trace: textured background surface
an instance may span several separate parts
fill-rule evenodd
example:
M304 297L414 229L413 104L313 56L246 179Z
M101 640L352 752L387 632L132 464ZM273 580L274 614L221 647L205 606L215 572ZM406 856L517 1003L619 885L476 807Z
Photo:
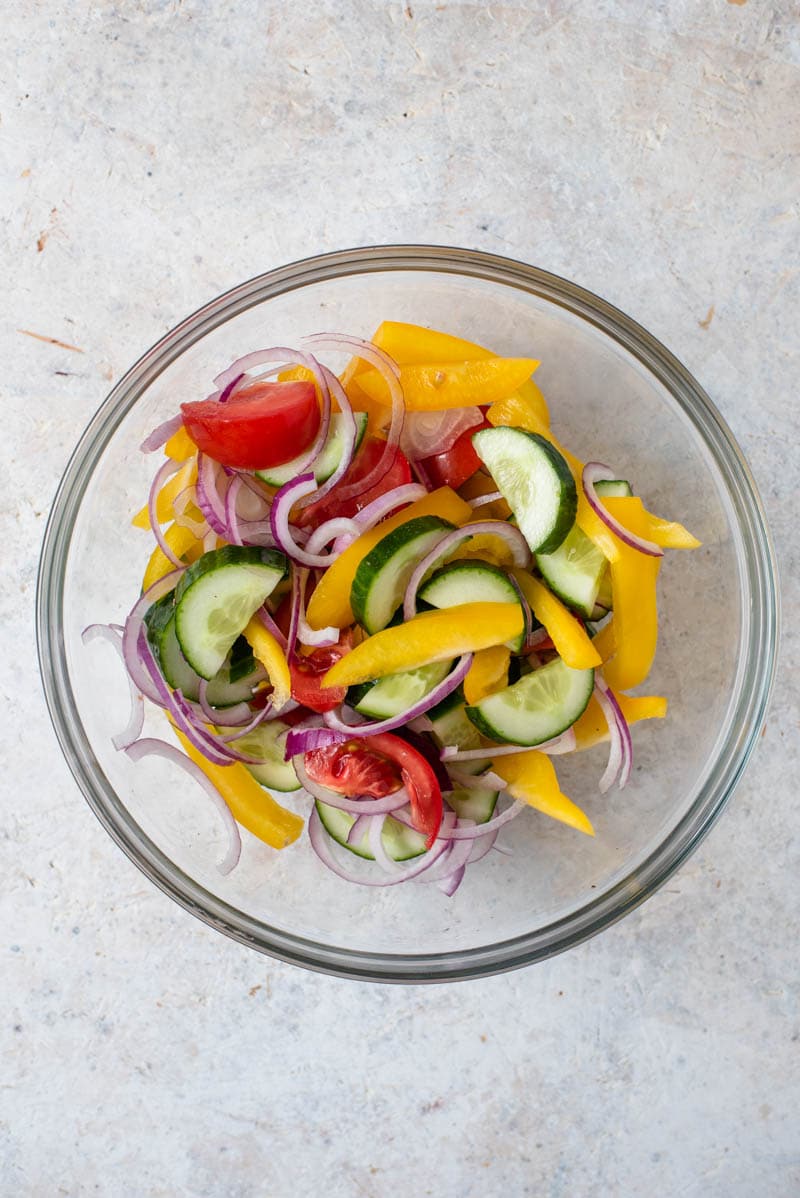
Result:
M743 1198L800 1193L797 949L797 442L800 28L794 3L712 0L391 3L342 0L303 5L166 0L78 5L29 1L6 16L0 130L3 460L0 685L6 706L2 737L0 1180L1 1194L283 1196L326 1192L330 1197L665 1194ZM538 968L456 988L377 988L311 975L262 959L194 922L140 877L92 818L58 753L35 676L32 608L37 553L48 505L75 439L115 378L176 320L233 283L285 261L337 247L395 240L462 244L516 256L580 281L636 317L679 355L707 387L743 445L761 486L781 558L787 623L781 677L760 750L726 815L690 863L646 906L597 940ZM20 329L68 343L81 352L36 340Z

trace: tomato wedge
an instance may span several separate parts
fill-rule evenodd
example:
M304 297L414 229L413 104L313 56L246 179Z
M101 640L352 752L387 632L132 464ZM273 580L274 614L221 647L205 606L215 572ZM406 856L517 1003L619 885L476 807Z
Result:
M331 790L349 797L362 797L381 798L400 789L403 783L400 771L389 759L372 751L363 740L354 739L347 742L307 751L304 756L304 766L311 779Z
M308 448L319 430L320 412L314 385L307 381L289 382L257 382L244 387L225 403L209 400L181 404L183 423L189 437L200 450L223 465L253 470L262 469L287 462Z
M343 501L339 496L337 488L317 502L305 507L295 521L304 527L314 527L335 516L352 517L371 502L395 488L410 482L412 477L409 463L401 451L397 450L394 461L388 472L375 486L360 494ZM365 440L350 467L341 480L339 487L344 488L365 478L379 462L384 450L385 442L375 437L369 437Z
M289 661L292 698L305 707L319 713L330 711L339 706L345 699L346 687L325 687L322 683L323 676L334 664L351 649L351 635L349 629L335 645L314 648L309 655L298 655Z
M409 794L412 821L415 829L426 837L426 848L432 848L439 831L443 815L443 803L441 789L431 766L418 751L399 737L389 733L382 733L305 753L304 764L312 779L351 798L367 794L373 797L382 797L398 789L400 783L392 785L390 780L399 778ZM364 790L366 784L372 789Z
M472 445L472 435L480 429L491 426L485 419L482 424L466 430L459 436L450 449L424 459L420 463L434 488L448 486L455 490L461 486L481 467L482 463Z

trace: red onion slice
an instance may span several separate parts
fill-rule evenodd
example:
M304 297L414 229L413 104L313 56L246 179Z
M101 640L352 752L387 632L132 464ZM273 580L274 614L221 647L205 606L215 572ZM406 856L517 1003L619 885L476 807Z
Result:
M416 599L417 591L427 572L436 566L445 555L456 548L462 541L475 536L488 534L497 536L508 543L512 551L515 564L526 567L530 565L531 555L529 547L522 534L516 526L499 521L490 521L475 521L445 533L415 567L406 589L403 605L404 620L411 620L416 613Z
M389 857L383 845L383 829L387 816L373 816L370 820L368 827L368 845L379 867L387 874L396 875L404 872L404 867Z
M183 464L167 459L155 474L150 487L148 498L148 512L151 529L159 547L166 558L178 569L185 570L185 564L175 553L168 543L161 528L157 513L157 497L164 483L181 468Z
M391 399L391 419L385 447L380 459L369 473L361 480L339 488L339 494L342 501L361 495L379 483L393 466L396 457L405 418L405 405L402 388L399 382L400 369L392 358L374 345L359 338L338 334L317 334L303 340L317 349L344 350L354 353L377 368L387 382Z
M494 846L499 832L495 830L477 837L472 842L471 850L467 864L472 864L480 860L488 854ZM478 830L485 825L478 825Z
M247 702L241 702L226 708L215 709L209 703L207 697L208 682L204 678L199 685L198 702L204 718L210 723L218 726L233 727L238 727L251 722L253 714Z
M482 774L474 775L461 771L456 768L449 768L448 771L451 781L456 789L486 789L498 791L506 790L506 783L499 775L492 771L488 771Z
M411 460L423 459L449 451L462 434L482 423L484 417L479 407L465 407L440 411L406 411L400 446L404 454Z
M560 755L575 751L577 743L573 727L553 738L536 745L528 746L508 744L504 745L490 745L483 748L471 750L461 750L454 746L447 746L441 750L441 759L446 762L454 762L486 759L527 752L533 750L543 752L549 755Z
M610 747L608 764L599 785L600 793L606 793L617 779L618 789L623 789L629 780L631 774L633 753L630 729L614 693L600 676L596 674L594 694L601 707L609 729Z
M146 454L153 452L163 447L166 443L182 426L182 416L179 414L170 418L159 425L147 436L140 446L140 451Z
M202 452L198 452L198 473L196 487L197 504L212 531L226 540L230 540L230 531L227 524L224 498L220 496L218 487L220 474L218 464ZM226 494L229 483L226 482Z
M127 754L135 763L149 755L163 758L178 766L203 789L223 820L228 838L228 845L224 856L217 866L218 871L224 876L230 873L238 863L241 853L241 838L238 826L228 806L222 797L204 773L195 763L178 749L164 741L154 738L144 738L125 748Z
M351 846L358 844L364 834L368 829L372 820L379 817L362 815L355 818L346 838L347 844Z
M390 877L384 876L378 880L355 874L341 866L335 858L331 846L331 842L314 807L309 818L308 829L310 842L314 851L322 862L335 874L343 880L370 887L384 887L407 882L426 872L441 856L447 848L446 842L437 842L433 848L420 856L411 867L404 868L401 874Z
M467 500L468 505L474 509L497 501L498 500L504 498L501 492L497 491L493 491L482 495L477 496Z
M313 473L305 473L281 487L274 498L270 512L270 526L277 547L293 561L305 566L325 569L335 560L335 556L308 553L297 544L290 526L290 513L293 506L299 499L316 491L316 483Z
M350 738L346 735L329 728L312 727L314 728L294 728L289 731L286 740L285 757L287 761L298 755L302 755L315 749L329 747L330 745L343 743Z
M426 487L417 483L408 483L393 489L368 504L353 517L353 521L358 527L360 533L370 530L384 518L398 508L417 501L429 493Z
M369 721L352 725L345 723L335 710L325 713L323 718L327 727L350 737L360 738L399 729L429 710L457 689L469 670L473 657L470 652L462 656L450 674L426 695L406 711L379 721Z
M116 750L124 750L134 743L141 734L144 722L144 709L143 696L126 669L126 675L129 687L131 707L128 722L124 728L112 737L112 744ZM97 639L102 639L113 645L124 665L125 665L122 636L115 626L101 624L93 624L84 628L81 634L82 642L86 645Z
M266 629L278 642L284 652L286 652L288 645L287 639L279 627L266 607L262 606L256 613L257 617Z
M492 817L489 821L469 827L465 826L468 821L458 821L449 828L443 823L436 840L473 840L489 832L495 831L517 817L529 805L521 800L516 800L501 813ZM396 819L412 828L411 817L401 810L392 814Z
M151 681L149 673L145 668L139 652L139 642L145 614L152 604L173 590L183 571L175 570L162 577L147 590L136 603L126 619L122 641L124 662L129 675L137 689L160 707L161 703L158 692Z
M352 464L358 437L358 427L348 398L338 379L327 367L321 366L322 371L331 393L337 404L340 412L343 416L345 425L341 458L334 472L318 489L312 500L311 496L304 497L300 502L301 507L321 499L329 493L340 481Z
M630 547L650 556L663 557L663 548L650 541L633 534L618 521L605 507L596 492L595 485L598 481L612 480L617 477L607 466L597 462L590 462L585 465L582 475L582 486L588 502L595 513L622 542Z

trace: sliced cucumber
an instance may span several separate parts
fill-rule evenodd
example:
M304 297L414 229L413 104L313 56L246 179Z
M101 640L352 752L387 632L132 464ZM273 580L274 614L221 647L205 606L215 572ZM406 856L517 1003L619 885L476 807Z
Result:
M460 689L428 713L434 737L442 748L454 746L462 750L473 750L481 748L482 738L478 729L468 717L462 689ZM490 767L488 758L460 763L457 767L469 773L479 773Z
M576 524L562 543L554 552L547 554L537 553L536 563L549 588L568 605L587 618L593 613L604 576L607 572L608 562L605 556Z
M447 801L453 808L459 818L472 820L478 824L487 822L493 815L498 798L499 792L488 788L465 788L457 789L447 796ZM474 763L461 763L465 765Z
M406 587L417 564L433 547L445 532L452 530L455 526L437 516L425 516L410 520L384 536L362 560L357 568L351 588L350 600L355 619L371 634L386 627L402 602Z
M603 497L630 497L634 494L630 483L626 480L601 480L595 483L595 490L598 496Z
M419 590L419 598L434 607L440 609L471 602L486 602L519 603L519 595L507 576L496 566L475 559L452 562L435 573ZM516 653L521 652L524 642L524 631L508 645Z
M191 701L198 701L201 678L192 668L182 654L175 630L175 611L173 600L173 592L150 607L145 618L148 639L165 680L174 689L180 689L185 698ZM237 641L216 676L209 681L206 694L208 702L214 707L221 708L251 699L256 687L268 678L266 672L249 652L247 660ZM249 664L247 671L242 671L246 659Z
M325 482L334 472L340 464L344 448L345 418L342 413L334 413L331 419L330 431L324 446L313 468L314 475L317 483ZM298 455L294 460L255 472L257 477L271 487L280 487L296 478L302 465L302 455ZM368 417L366 413L354 412L357 427L354 452L360 445L367 427Z
M422 854L426 847L426 837L389 816L384 823L382 833L383 846L388 856L395 861L405 861ZM316 800L316 808L322 823L329 835L338 843L358 856L368 860L374 860L368 841L368 833L364 834L358 843L351 845L347 843L347 837L356 817L349 813Z
M566 666L559 657L523 677L518 682L466 709L468 717L483 734L495 740L526 746L534 746L555 737L572 725L586 708L592 693L594 682L594 669L576 670Z
M577 493L575 483L566 461L552 444L539 435L522 429L502 426L480 430L472 435L472 443L510 507L532 551L536 553L551 553L561 544L574 523L577 507Z
M284 792L297 790L300 786L292 762L284 760L285 746L285 737L290 727L279 719L274 719L263 723L234 742L236 748L247 755L261 759L261 764L246 764L246 767L259 783L269 789Z
M416 669L383 677L376 682L359 688L360 695L348 696L356 710L363 714L376 719L390 718L409 709L430 693L433 688L443 681L452 668L452 662L436 662Z
M185 571L178 584L175 595L177 637L183 655L194 670L203 678L210 679L217 674L231 648L251 617L286 573L287 565L284 555L274 550L251 547L226 546L206 553Z

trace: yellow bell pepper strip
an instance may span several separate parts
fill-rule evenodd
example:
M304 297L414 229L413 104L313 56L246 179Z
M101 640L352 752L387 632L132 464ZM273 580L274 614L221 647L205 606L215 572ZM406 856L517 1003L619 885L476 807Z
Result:
M547 755L534 749L493 758L491 767L506 783L509 794L516 799L522 800L543 813L593 837L593 826L583 811L561 792L553 763Z
M503 645L489 647L476 652L463 683L464 694L467 704L474 705L484 698L507 686L510 657L510 649Z
M591 747L608 739L608 726L600 706L593 695L586 709L573 726L576 739L576 750L580 751ZM627 723L630 725L645 719L665 717L667 710L667 699L660 696L631 696L614 692Z
M496 493L497 488L492 478L482 470L478 471L465 481L459 489L459 493L464 499L468 500L492 493ZM505 499L501 498L473 509L475 513L475 519L493 519L508 520L511 514L511 510Z
M260 662L266 671L273 689L271 700L275 710L280 710L291 697L291 682L289 666L284 652L275 636L263 625L258 616L254 615L243 630L243 634L248 642L256 659Z
M349 686L456 657L506 642L519 635L523 628L523 617L519 604L475 602L419 614L405 623L387 628L367 638L337 661L322 678L325 686Z
M194 456L185 461L183 465L164 485L159 492L156 499L156 514L159 524L163 524L175 518L174 502L178 495L197 480L197 460ZM132 526L144 529L150 529L149 507L146 503L132 520Z
M354 617L350 603L350 592L354 576L361 561L382 538L406 522L419 516L436 515L457 525L467 523L473 516L472 509L450 488L442 487L413 503L356 539L325 572L315 589L308 604L306 619L315 631L328 626L343 628L353 623Z
M556 650L566 665L573 669L586 669L598 667L602 664L600 656L586 632L582 624L544 584L517 566L512 572L529 604L534 615L544 626Z
M300 816L281 806L266 789L262 787L241 763L220 766L209 762L173 724L173 729L185 753L202 770L222 796L237 822L258 838L278 850L283 849L298 839L303 829L304 821Z
M534 359L491 358L458 362L436 362L400 367L400 380L407 410L435 411L492 403L509 395L528 379L539 363ZM388 388L383 376L375 369L358 376L358 386L375 402L388 402Z
M196 454L197 448L188 435L183 425L169 438L164 447L164 454L176 461L183 462L189 457Z
M649 673L655 655L657 640L657 609L656 584L661 558L644 554L624 544L615 537L618 543L617 558L610 563L613 609L611 624L615 643L615 654L604 668L605 679L614 690L628 690L642 683ZM631 526L631 531L642 537L647 537L647 520L634 506L627 510L626 520Z
M173 523L163 532L167 543L176 555L189 563L198 559L203 552L203 543L190 530ZM175 568L174 564L168 559L159 546L156 546L151 555L143 577L142 588L143 592Z
M508 542L497 536L487 533L474 536L457 547L450 560L478 560L499 566L504 568L513 564L514 560L514 553ZM483 518L482 515L476 518Z
M611 515L621 524L634 533L639 528L646 530L638 534L663 548L680 549L691 549L699 547L701 543L680 523L663 520L645 509L640 498L636 496L605 497L602 502Z

